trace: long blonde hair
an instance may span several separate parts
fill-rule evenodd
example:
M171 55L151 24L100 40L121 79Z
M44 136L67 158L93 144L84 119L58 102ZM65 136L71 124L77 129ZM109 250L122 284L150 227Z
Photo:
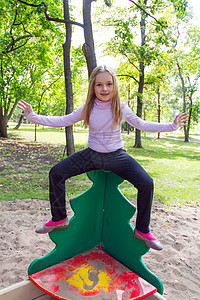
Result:
M122 112L120 103L120 99L118 83L117 77L115 72L112 68L108 67L105 65L100 65L102 66L97 66L92 72L90 78L88 90L88 92L85 105L82 113L84 121L84 125L86 128L89 124L89 120L91 112L93 108L96 96L94 90L96 77L98 73L107 71L112 76L113 80L113 94L112 105L113 121L113 125L116 126L121 123L122 116Z

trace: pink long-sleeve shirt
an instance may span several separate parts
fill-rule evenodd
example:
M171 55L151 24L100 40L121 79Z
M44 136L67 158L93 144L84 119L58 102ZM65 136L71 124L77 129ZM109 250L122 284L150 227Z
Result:
M163 132L174 131L179 127L174 123L164 123L166 124L145 121L140 118L126 105L122 104L122 120L120 125L113 127L112 121L113 119L111 101L106 101L106 102L96 99L94 105L93 109L90 116L89 123L89 128L88 147L95 151L105 153L112 152L124 147L121 131L121 125L123 121L127 121L131 125L136 128L142 131L151 132ZM69 126L83 120L82 112L84 105L67 115L61 116L47 116L39 115L34 112L28 114L27 118L30 122L46 126L55 127L64 127Z

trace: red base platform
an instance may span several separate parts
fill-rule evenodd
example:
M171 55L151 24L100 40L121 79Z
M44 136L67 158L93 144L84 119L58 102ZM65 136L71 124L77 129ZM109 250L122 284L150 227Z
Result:
M37 286L46 293L57 299L76 300L81 300L85 299L98 300L106 299L111 300L124 300L143 299L156 292L156 288L146 281L137 275L99 248L95 248L63 262L36 273L29 276L30 280Z

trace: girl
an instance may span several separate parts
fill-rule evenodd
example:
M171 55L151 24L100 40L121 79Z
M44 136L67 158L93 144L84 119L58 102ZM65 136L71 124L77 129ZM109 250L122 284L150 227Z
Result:
M23 112L19 114L25 116L32 123L54 127L65 127L74 124L83 119L85 127L89 126L88 148L72 155L57 164L50 170L49 177L49 193L52 217L50 221L40 226L36 230L37 233L46 233L56 229L67 227L69 223L66 214L65 187L65 180L76 175L93 170L105 169L115 173L125 180L129 180L138 190L136 227L133 234L138 238L141 239L150 247L157 250L161 250L163 245L151 234L149 229L151 208L153 197L153 180L140 165L130 156L124 151L121 129L122 122L125 120L131 125L140 130L148 132L164 132L176 130L187 122L187 114L177 115L172 123L165 124L149 122L143 120L134 114L132 110L126 105L120 103L120 99L117 78L114 70L103 65L95 68L91 74L86 102L85 104L66 116L47 116L37 115L32 109L31 105L22 100L19 102L18 106Z

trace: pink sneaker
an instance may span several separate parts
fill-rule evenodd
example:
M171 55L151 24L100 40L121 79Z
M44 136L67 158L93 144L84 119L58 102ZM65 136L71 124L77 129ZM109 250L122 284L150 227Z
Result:
M60 221L56 222L54 222L51 220L43 225L41 225L35 229L36 233L42 234L50 232L54 230L55 229L60 229L68 227L69 223L67 216L66 218Z
M150 232L146 234L141 232L136 229L134 231L135 238L136 237L144 241L148 247L149 247L155 250L162 250L163 248L162 244L153 236Z

